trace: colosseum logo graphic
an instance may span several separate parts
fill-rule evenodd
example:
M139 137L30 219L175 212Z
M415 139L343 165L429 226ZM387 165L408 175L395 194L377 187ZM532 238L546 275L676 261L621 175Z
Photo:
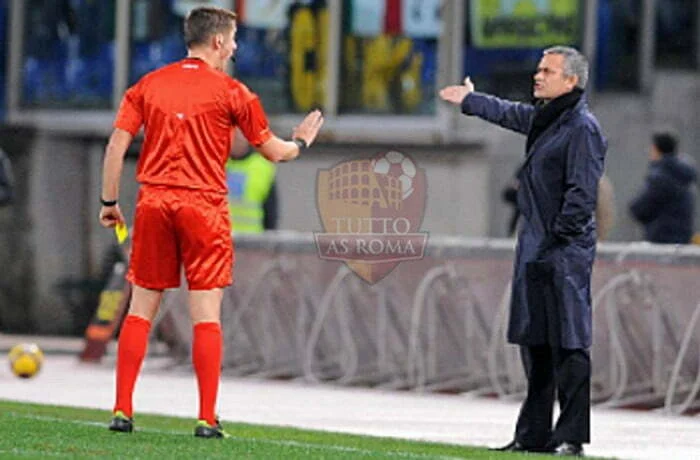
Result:
M427 241L427 233L419 231L425 208L427 186L425 173L409 156L397 151L389 151L373 158L344 161L329 169L319 170L317 176L317 207L325 232L314 234L320 258L344 261L358 275L371 284L378 282L391 272L401 261L422 259Z

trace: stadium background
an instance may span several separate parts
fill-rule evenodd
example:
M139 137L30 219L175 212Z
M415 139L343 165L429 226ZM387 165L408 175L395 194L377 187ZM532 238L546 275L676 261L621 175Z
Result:
M500 199L500 191L518 166L524 139L461 114L436 101L436 89L471 75L478 89L521 101L529 98L532 74L543 48L554 43L579 46L593 61L589 97L610 142L606 169L616 191L617 217L604 258L611 264L598 271L597 287L644 264L669 298L649 294L648 283L633 277L623 281L648 304L669 308L673 333L652 330L649 336L662 339L641 344L650 361L638 362L631 378L658 380L668 389L670 368L655 376L657 362L676 359L698 297L692 282L699 260L695 248L656 251L632 244L642 233L627 215L626 205L644 178L650 130L659 125L672 125L680 134L682 150L697 161L700 129L700 0L511 0L419 0L236 1L209 2L236 8L241 13L235 74L260 94L276 132L284 136L307 109L323 106L327 121L317 146L296 162L279 167L278 184L281 195L281 229L301 232L290 236L271 235L240 244L243 255L256 268L269 264L282 282L290 278L275 264L279 253L303 254L298 260L322 274L313 281L317 309L333 272L315 266L308 234L322 229L316 208L315 183L317 171L352 157L368 157L394 148L412 156L427 173L428 195L422 231L430 232L435 249L424 262L401 265L389 288L400 291L405 282L409 298L422 275L446 262L455 262L461 276L484 282L478 293L488 310L488 325L498 323L498 303L507 283L511 241L504 241L510 210ZM118 100L126 87L148 71L183 56L180 28L183 14L193 5L207 2L172 0L0 0L1 147L11 156L17 180L17 203L0 211L0 328L1 332L81 335L97 304L97 298L117 254L111 234L97 224L99 179L104 145ZM138 150L136 145L127 163L120 199L130 219L136 191L133 175ZM239 370L261 356L245 356L252 344L228 343L244 360L230 364ZM618 366L633 347L612 343L609 361ZM507 394L518 394L521 376L506 376ZM622 380L619 369L612 371L604 391L614 391ZM241 278L239 301L259 271ZM405 314L394 327L398 337L410 331ZM238 328L257 321L231 310ZM296 355L294 372L315 376ZM683 376L691 382L698 365L685 364ZM653 306L647 311L665 328L667 323ZM635 310L622 308L617 318L634 318ZM615 316L599 319L612 332ZM350 317L356 322L374 313L365 311ZM287 343L273 342L270 350L285 350ZM461 285L451 302L464 301ZM474 310L454 311L459 321ZM439 344L454 351L461 341ZM294 300L303 282L294 278ZM497 359L513 359L501 348ZM379 342L406 344L386 337ZM273 296L260 301L274 306ZM479 238L476 243L453 238ZM338 343L327 344L332 355ZM611 335L599 340L609 346Z

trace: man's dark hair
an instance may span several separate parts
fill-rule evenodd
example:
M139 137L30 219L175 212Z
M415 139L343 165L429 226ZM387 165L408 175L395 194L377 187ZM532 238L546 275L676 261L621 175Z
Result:
M213 34L230 32L237 17L235 13L227 9L214 7L200 7L191 10L185 19L184 26L184 40L187 48L199 45L205 44Z
M667 131L658 131L653 134L652 139L653 145L664 155L671 155L676 153L677 145L677 137L674 133Z

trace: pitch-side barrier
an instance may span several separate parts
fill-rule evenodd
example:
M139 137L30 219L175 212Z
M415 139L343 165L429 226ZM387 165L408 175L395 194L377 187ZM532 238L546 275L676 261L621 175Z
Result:
M431 235L423 260L401 262L387 277L371 286L342 262L320 259L311 233L272 232L261 235L243 235L236 238L235 284L226 290L221 314L225 340L224 373L271 378L293 378L316 382L422 391L469 392L521 399L526 387L518 349L505 341L514 245L513 240L471 239ZM594 327L592 400L598 404L617 407L647 407L674 413L696 412L700 403L700 248L693 246L659 246L642 243L619 244L601 243L594 268L592 285ZM175 362L188 363L191 339L185 289L168 292L156 322L169 322L169 341Z

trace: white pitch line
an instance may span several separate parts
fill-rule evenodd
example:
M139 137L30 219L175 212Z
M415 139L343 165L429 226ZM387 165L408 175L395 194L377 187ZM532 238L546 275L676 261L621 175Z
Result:
M374 455L383 455L391 457L408 458L421 458L441 460L463 460L464 457L445 456L443 455L438 456L426 454L403 452L376 451L352 447L329 444L317 444L294 441L252 438L229 435L227 439L231 439L246 442L312 449L324 450L328 450L369 456ZM12 416L27 419L44 421L70 423L80 425L106 428L106 423L82 420L70 420L56 417L24 414L10 411L5 414ZM138 428L135 432L139 432L185 436L192 436L192 434L179 431L162 430L151 428ZM0 453L14 453L30 455L42 453L44 452L23 450L19 452L0 450ZM53 456L66 456L63 454L53 453Z
M66 454L34 450L30 449L20 449L16 448L9 450L4 450L0 449L0 454L10 454L16 456L29 456L40 457L44 456L49 457L59 457L74 458L74 454Z

